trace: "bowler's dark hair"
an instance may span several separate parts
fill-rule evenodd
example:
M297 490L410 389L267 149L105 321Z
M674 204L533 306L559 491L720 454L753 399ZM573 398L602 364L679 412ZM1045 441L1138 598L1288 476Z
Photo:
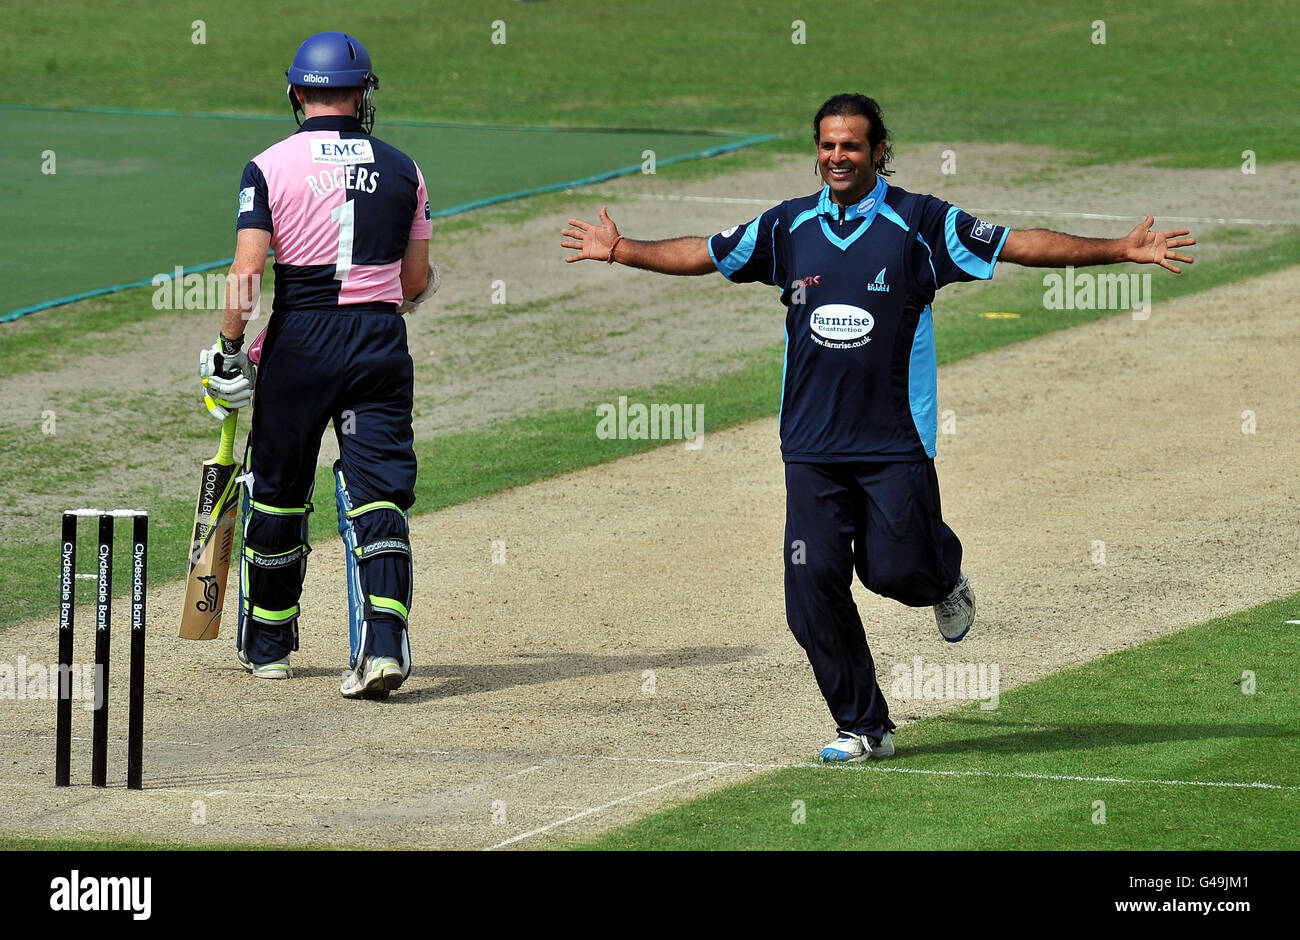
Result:
M813 120L814 142L820 146L820 125L824 117L833 116L861 116L867 119L869 125L868 142L873 153L881 141L890 141L891 136L884 122L879 104L873 99L865 95L853 93L843 93L832 96L821 106ZM886 168L892 157L892 144L888 144L875 167L877 174L884 176L891 175L892 171Z

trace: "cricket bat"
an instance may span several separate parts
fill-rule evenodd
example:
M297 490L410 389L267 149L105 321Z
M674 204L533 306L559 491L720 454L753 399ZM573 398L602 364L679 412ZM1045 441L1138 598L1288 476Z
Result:
M237 466L233 453L237 412L233 412L223 420L219 447L215 457L203 464L197 501L186 591L179 632L181 639L208 640L218 638L224 605L238 506L238 486L235 481Z

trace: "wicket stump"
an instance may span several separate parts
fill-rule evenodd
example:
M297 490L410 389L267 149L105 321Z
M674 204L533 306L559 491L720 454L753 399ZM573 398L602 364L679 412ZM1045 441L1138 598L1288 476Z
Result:
M148 513L134 510L77 509L64 512L62 523L55 765L55 786L70 786L71 716L73 666L73 637L77 580L96 580L95 669L91 783L98 788L107 786L109 659L111 644L112 588L115 521L119 518L133 519L131 551L131 636L129 678L127 787L131 789L142 789L143 709L148 531ZM98 517L98 544L95 573L76 572L78 518Z

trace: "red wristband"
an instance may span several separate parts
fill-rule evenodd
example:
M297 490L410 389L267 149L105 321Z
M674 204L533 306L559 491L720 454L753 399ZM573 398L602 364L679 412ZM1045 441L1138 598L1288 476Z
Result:
M624 237L618 234L615 239L610 248L609 255L607 259L607 263L612 265L615 261L614 256L614 251L617 245Z

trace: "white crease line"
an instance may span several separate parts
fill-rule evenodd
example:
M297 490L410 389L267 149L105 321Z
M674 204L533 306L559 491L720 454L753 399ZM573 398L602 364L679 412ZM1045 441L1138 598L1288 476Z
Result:
M690 759L677 759L646 757L625 757L601 755L568 754L559 755L558 759L588 760L602 760L616 762L647 763L657 763L712 766L719 769L729 767L743 767L753 769L782 769L793 765L787 764L729 761L713 761Z
M653 201L703 203L731 205L754 205L771 207L783 202L782 198L763 199L759 198L686 195L681 194L621 193L606 191L595 191L593 195L610 198L633 198ZM1117 221L1134 221L1138 214L1113 214L1057 210L1013 209L999 208L977 210L983 215L1013 215L1037 217L1054 217ZM1279 225L1300 225L1300 219L1283 220L1222 217L1202 217L1157 215L1157 220L1206 224Z
M600 806L588 808L539 828L522 833L487 848L486 851L495 850L546 832L582 818L599 813L618 805L661 790L704 776L714 773L722 767L711 767L610 801Z
M976 770L963 771L910 768L873 765L861 765L847 768L842 765L809 762L795 766L826 767L841 769L958 777L982 777L1077 782L1111 783L1141 785L1168 785L1242 789L1261 789L1283 791L1300 791L1300 786L1271 784L1262 782L1238 782L1171 780L1046 774L1022 772L1005 773Z
M108 795L118 792L127 792L145 796L156 795L199 794L208 798L215 798L222 795L237 798L253 797L271 799L281 799L290 798L294 800L324 802L351 801L362 802L373 795L367 791L356 794L333 796L308 794L280 791L213 790L206 787L183 787L149 786L147 779L145 788L139 791L128 791L120 785L112 786L103 789L90 787L86 784L77 784L67 788L56 788L49 785L38 785L0 781L0 789L25 790L44 792L59 792L95 796ZM230 782L226 781L223 786L230 787Z
M257 741L238 744L220 745L204 742L155 739L149 738L145 743L151 746L201 747L219 750L224 753L251 749L345 751L381 751L386 754L453 756L474 754L490 756L493 752L483 751L435 749L404 747L394 749L386 746L311 744L293 744ZM560 754L544 758L549 763L560 760L599 760L615 762L656 763L671 763L702 766L741 766L759 769L779 769L791 765L787 764L621 756L582 754ZM47 732L13 732L0 734L0 738L36 738L42 740L50 740L55 736ZM125 738L113 738L109 743L126 744ZM73 741L88 741L89 737L74 736Z
M686 761L648 759L646 762L711 764L705 769L674 782L734 767L754 769L815 768L838 770L865 771L957 777L980 777L1070 782L1113 783L1131 785L1161 785L1240 789L1258 789L1288 792L1300 790L1300 786L1253 782L1171 780L1047 774L1020 772L1006 773L974 770L966 771L860 765L849 766L810 761L791 765ZM236 797L285 798L327 802L345 800L364 800L368 794L331 796L304 794L287 791L249 791L239 790L213 791L203 787L172 787L154 786L139 792L145 795L199 793L209 797L224 795ZM500 778L471 785L451 794L455 796L498 782L535 771L554 762L550 761L517 771ZM48 792L51 786L0 781L0 789ZM607 804L604 808L661 788L655 787ZM95 793L107 793L121 788L111 787ZM598 810L585 810L573 819Z
M145 743L152 746L197 747L219 750L223 753L230 753L241 750L255 749L306 750L336 751L375 750L386 753L447 756L459 753L451 750L377 746L314 744L293 744L257 741L241 743L219 744L203 742L146 738ZM43 740L53 739L54 735L47 732L12 732L0 734L0 738L35 738ZM109 738L109 743L121 744L128 742L124 737ZM88 737L73 736L71 740L78 741L92 740Z
M306 794L288 791L250 791L239 789L211 789L212 783L205 787L149 786L138 792L143 795L161 795L196 794L213 799L224 796L234 799L255 798L327 803L338 802L351 802L364 803L369 799L373 799L373 793L361 789L354 793L338 795ZM552 762L539 764L495 778L484 780L447 794L435 792L431 795L450 799L455 799L470 793L537 770ZM0 781L0 789L10 789L49 792L51 788L47 785L40 785ZM106 794L122 788L110 787L103 790L96 789L92 795ZM77 785L64 792L80 792L84 790L83 785ZM232 787L232 781L214 782L216 786ZM553 808L563 809L572 808L561 806Z
M531 773L555 762L559 757L526 768L493 778L489 778L466 786L449 794L447 798L452 799L463 796L475 791L499 784L510 779Z

